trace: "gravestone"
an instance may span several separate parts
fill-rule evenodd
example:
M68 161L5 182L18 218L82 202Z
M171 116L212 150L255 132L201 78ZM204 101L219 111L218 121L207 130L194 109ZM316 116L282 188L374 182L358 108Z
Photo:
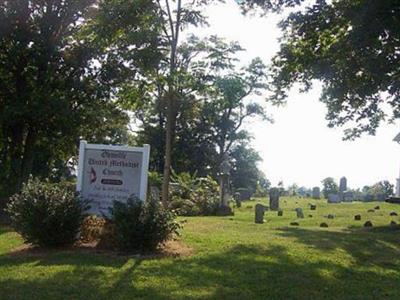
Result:
M353 192L349 191L345 191L343 194L342 198L343 202L352 202L354 200L354 196Z
M328 228L328 224L324 222L320 224L320 227L324 228Z
M275 188L271 188L269 192L270 204L270 209L273 210L278 210L279 208L279 199L280 193L279 189Z
M293 226L299 226L299 223L297 222L291 222L290 225Z
M328 203L340 203L341 201L340 196L336 194L329 194L328 197Z
M334 219L335 217L336 216L332 214L328 214L327 217L329 219Z
M372 213L376 211L374 209L370 209L366 212Z
M390 215L391 216L397 216L399 215L395 212L391 212Z
M264 222L264 218L265 208L263 204L257 203L255 207L255 223L258 224L263 224Z
M354 218L354 220L359 221L361 220L361 215L357 214L359 215L355 215Z
M316 210L316 205L311 204L310 206L310 210Z
M318 187L314 187L312 191L312 198L315 199L320 199L320 188Z
M378 206L374 207L375 210L379 210L380 208L380 206Z
M340 194L344 193L347 189L347 181L346 177L342 177L340 180L339 187L339 192Z
M237 190L237 191L240 195L240 200L242 201L246 201L251 199L251 195L252 195L250 190L242 188L240 189Z
M230 172L232 167L231 167L229 155L225 153L224 156L223 160L220 166L220 205L218 211L218 215L226 216L229 215L233 215L232 209L231 209L229 205L230 195L230 186L229 182Z
M304 214L302 208L296 208L295 210L297 214L297 218L304 218Z
M373 225L371 221L367 221L364 223L364 227L373 227Z
M279 216L283 216L283 211L282 210L278 210L277 216L278 215Z

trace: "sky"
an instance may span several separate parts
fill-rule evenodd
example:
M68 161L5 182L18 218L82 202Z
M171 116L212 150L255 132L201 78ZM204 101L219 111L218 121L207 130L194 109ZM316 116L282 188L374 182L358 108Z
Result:
M323 103L319 102L321 86L317 84L312 90L305 94L298 93L295 89L290 92L287 105L283 107L273 107L269 104L265 104L269 115L274 119L274 124L255 120L247 123L246 127L254 136L252 143L253 147L259 152L263 160L259 166L274 186L281 180L285 186L295 183L301 186L312 187L321 185L321 180L329 176L335 178L338 182L340 177L346 176L349 188L357 188L366 185L371 185L382 180L388 180L394 184L399 173L400 163L400 145L392 141L394 137L400 130L400 125L381 125L375 136L365 136L354 141L342 141L343 133L342 129L327 128L326 109ZM244 64L259 56L267 65L279 48L279 43L278 39L281 33L277 24L282 17L277 15L269 15L265 17L244 17L234 3L229 3L214 5L206 9L210 26L206 28L197 29L193 32L200 36L215 34L228 40L237 41L247 50L238 56Z

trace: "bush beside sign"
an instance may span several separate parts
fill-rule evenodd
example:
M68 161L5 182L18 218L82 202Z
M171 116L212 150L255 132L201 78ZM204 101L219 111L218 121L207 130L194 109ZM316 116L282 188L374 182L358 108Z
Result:
M150 146L136 147L115 146L96 144L89 144L85 141L81 141L80 145L77 189L81 194L84 199L89 199L91 208L88 213L98 215L108 215L114 201L126 203L129 198L134 197L142 200L146 200L147 183L149 159Z

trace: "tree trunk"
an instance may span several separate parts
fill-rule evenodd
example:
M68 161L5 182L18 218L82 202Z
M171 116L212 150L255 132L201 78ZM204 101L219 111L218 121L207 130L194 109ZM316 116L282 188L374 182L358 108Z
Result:
M12 126L11 130L11 139L9 156L10 164L10 169L9 176L6 183L7 185L8 194L12 194L20 190L21 186L20 187L20 182L22 166L23 146L24 126L20 124Z
M168 0L166 2L168 10L169 20L171 28L172 37L169 70L167 104L166 132L165 151L165 158L162 191L162 199L164 207L168 207L169 195L169 188L172 160L172 147L174 135L175 122L176 114L175 110L176 98L175 90L176 56L178 43L181 20L181 0L177 0L176 19L175 25L173 24Z
M29 176L32 172L34 157L34 149L37 135L35 130L31 128L30 128L28 132L27 136L25 140L24 150L22 162L21 174L19 186L22 186L22 183L26 182L29 178Z
M169 186L171 173L172 157L173 130L174 126L173 121L174 121L173 114L174 116L173 108L173 104L174 100L172 95L169 95L167 102L167 108L166 131L166 141L165 148L164 169L163 176L162 195L162 199L164 207L167 207L169 198Z

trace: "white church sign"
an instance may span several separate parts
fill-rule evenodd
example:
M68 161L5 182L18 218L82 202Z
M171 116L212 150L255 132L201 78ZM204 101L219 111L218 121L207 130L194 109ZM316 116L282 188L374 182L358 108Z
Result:
M114 201L126 202L129 197L136 197L142 200L146 199L149 158L150 146L136 147L115 146L96 144L89 144L82 140L80 144L77 189L83 198L90 201L89 205L91 206L89 213L99 215L103 214L108 215L109 209L112 205Z

